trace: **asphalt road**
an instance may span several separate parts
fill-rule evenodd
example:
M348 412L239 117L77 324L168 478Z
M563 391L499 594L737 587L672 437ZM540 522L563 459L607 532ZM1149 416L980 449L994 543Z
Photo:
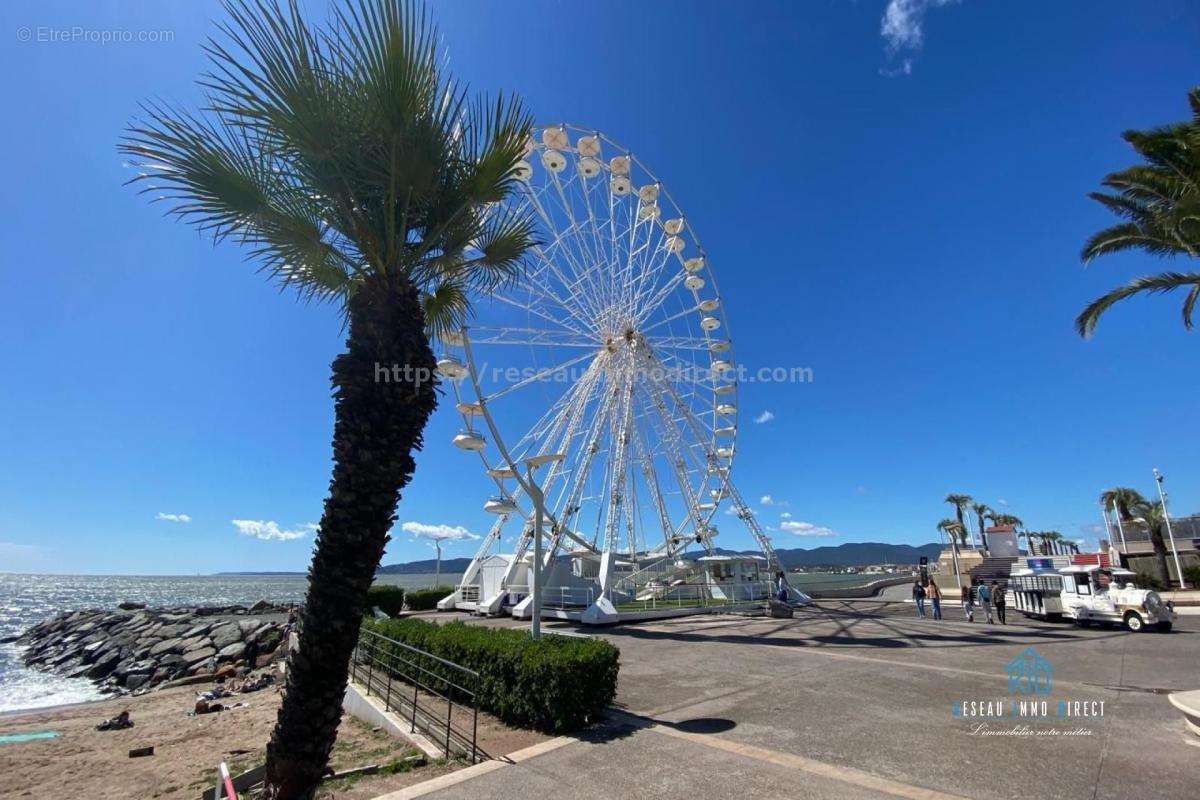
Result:
M1007 627L966 623L956 605L948 604L945 621L919 620L911 603L824 600L790 620L713 616L611 627L597 633L622 648L617 714L583 740L425 796L436 798L510 798L520 796L690 798L884 797L1061 798L1065 800L1199 798L1200 740L1190 734L1166 697L1166 691L1200 688L1200 616L1182 617L1175 632L1131 634L1117 629L1077 629L1068 625L1031 622L1013 614ZM1070 719L967 719L954 716L954 703L998 701L1005 709L1010 699L1046 699L1052 716L1060 699L1094 712L1103 701L1103 715ZM1006 664L1030 645L1050 664L1051 691L1046 696L1009 694Z

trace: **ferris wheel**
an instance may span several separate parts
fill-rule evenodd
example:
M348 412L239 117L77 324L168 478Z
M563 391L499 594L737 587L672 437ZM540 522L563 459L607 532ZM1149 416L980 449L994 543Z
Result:
M601 133L565 123L538 129L517 169L518 186L505 201L506 210L534 219L537 242L520 277L478 305L476 319L464 330L445 337L438 370L451 388L463 425L453 444L478 455L497 490L483 507L498 516L472 563L472 570L509 525L517 531L515 568L535 536L542 536L546 562L566 552L597 557L599 593L609 595L614 587L614 565L624 565L626 574L650 560L678 558L687 547L712 549L717 530L712 517L733 490L729 480L737 429L737 387L729 329L717 284L699 239L661 181L636 156ZM535 533L533 495L543 495L544 529ZM750 516L738 497L737 516ZM769 542L756 531L769 555Z

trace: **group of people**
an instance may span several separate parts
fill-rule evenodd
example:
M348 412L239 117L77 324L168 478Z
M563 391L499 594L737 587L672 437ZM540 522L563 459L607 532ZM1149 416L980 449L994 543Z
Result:
M1006 624L1006 589L993 580L989 583L982 583L977 586L964 587L962 594L962 605L965 618L972 624L975 620L976 601L986 615L988 623L993 624L998 620L1000 624ZM916 604L918 617L927 618L926 601L928 600L932 609L932 619L942 620L941 602L942 594L940 589L933 580L917 578L913 583L912 595Z

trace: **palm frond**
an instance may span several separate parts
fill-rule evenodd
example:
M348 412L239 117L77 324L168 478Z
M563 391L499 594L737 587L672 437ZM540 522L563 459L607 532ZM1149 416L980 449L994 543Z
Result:
M1117 288L1094 300L1079 314L1075 321L1076 331L1085 338L1092 336L1101 316L1116 303L1140 293L1159 294L1187 286L1200 287L1200 273L1189 273L1167 272L1157 275L1139 277L1122 286ZM1190 322L1191 308L1195 301L1191 294L1188 295L1192 305L1185 301L1185 321Z
M502 200L514 187L513 170L533 124L528 112L516 97L472 101L465 88L440 72L436 33L422 4L413 0L340 0L327 27L316 27L305 19L297 0L224 0L228 19L204 48L211 66L199 82L210 100L202 112L185 114L154 106L146 107L148 120L131 126L120 148L149 167L136 179L158 187L178 215L220 240L234 232L270 275L312 297L346 294L370 274L396 275L430 296L446 296L448 286L465 293L449 307L467 303L466 291L492 291L520 269L522 254L533 242L528 219L490 220L486 205Z
M422 297L422 307L424 314L426 331L432 336L443 338L462 329L469 318L471 306L467 292L461 285L449 280L435 286Z
M253 131L164 106L147 104L143 108L148 120L131 126L118 148L133 159L138 172L129 182L140 186L140 193L153 195L153 200L169 204L169 213L219 240L231 237L247 248L248 257L283 285L295 285L305 297L326 298L340 294L354 277L356 253L336 231L324 226L303 186L291 183L276 170L273 156L261 147Z

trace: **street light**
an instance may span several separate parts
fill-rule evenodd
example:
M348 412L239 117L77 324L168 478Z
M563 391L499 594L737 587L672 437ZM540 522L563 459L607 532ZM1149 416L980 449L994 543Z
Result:
M527 490L534 507L534 549L530 583L532 606L531 637L539 640L541 631L541 599L542 535L544 494L534 478L533 471L543 462L535 458L525 459Z
M1157 468L1153 468L1153 472L1157 485L1172 552L1176 568L1181 590L1187 589L1180 563L1177 546L1176 547L1169 515L1166 503L1166 497L1163 487L1163 476Z

